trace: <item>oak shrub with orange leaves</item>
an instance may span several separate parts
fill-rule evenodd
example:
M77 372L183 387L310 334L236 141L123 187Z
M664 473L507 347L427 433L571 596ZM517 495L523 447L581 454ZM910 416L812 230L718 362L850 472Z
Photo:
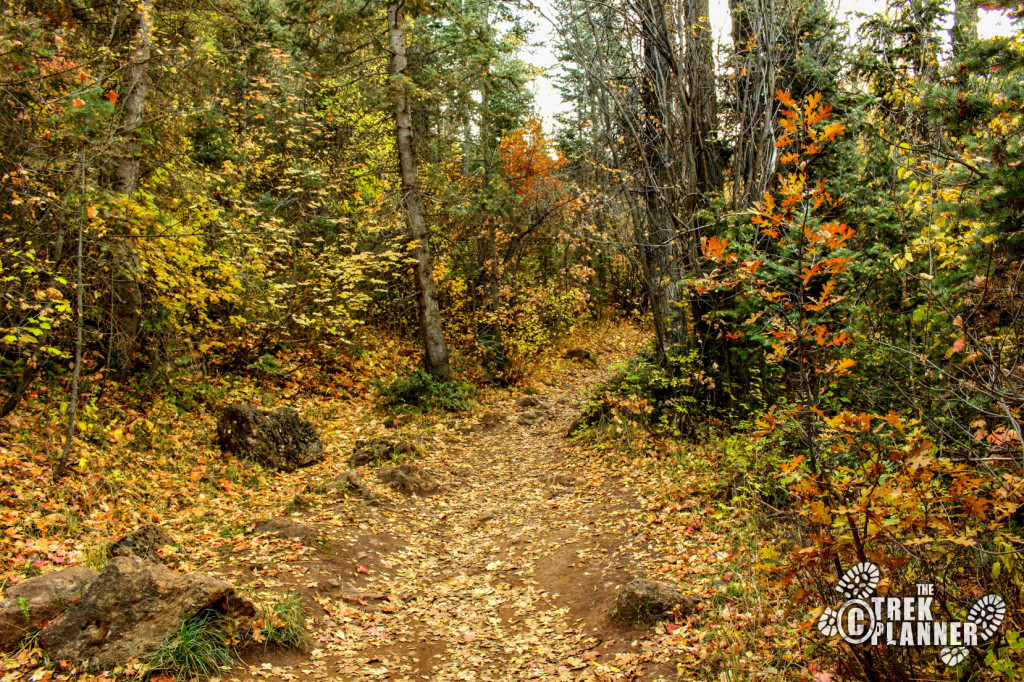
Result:
M748 423L760 441L751 447L747 436L731 438L727 445L744 497L763 517L759 572L789 603L812 666L851 679L905 679L919 675L945 677L958 674L938 661L937 650L888 647L871 649L823 639L814 626L823 608L841 601L835 587L844 570L866 560L882 568L881 594L909 595L917 582L936 585L935 617L955 621L983 594L1001 594L1009 609L1005 634L960 667L1012 675L1020 671L1024 568L1018 554L1024 542L1018 514L1024 492L1019 439L993 438L983 417L993 401L978 397L976 424L964 424L977 448L966 451L921 417L928 405L877 412L862 390L884 367L887 354L898 353L866 329L860 298L864 274L858 270L865 248L854 227L841 220L845 203L828 187L828 169L820 166L826 147L846 132L817 94L800 103L781 91L783 135L777 144L783 165L775 192L765 194L746 225L727 236L705 237L701 247L709 269L689 284L700 294L715 292L741 302L718 321L731 343L760 350L762 378L772 384L764 410ZM954 363L941 367L923 355L919 364L936 372L959 372ZM945 356L954 361L966 342Z

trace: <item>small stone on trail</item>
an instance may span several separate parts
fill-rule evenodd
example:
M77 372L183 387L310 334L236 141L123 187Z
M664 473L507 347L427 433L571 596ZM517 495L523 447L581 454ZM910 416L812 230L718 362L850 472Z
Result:
M571 360L578 360L587 362L591 364L596 364L596 358L592 352L584 349L575 348L567 351L563 356L564 359Z
M0 652L12 651L25 636L39 629L42 624L55 618L77 600L98 575L85 567L71 567L29 579L8 588L5 596L0 603Z
M419 447L410 440L393 440L385 438L375 438L366 440L356 440L352 454L349 460L349 465L353 468L370 464L393 460L402 455L413 456L419 452Z
M689 615L694 612L700 602L699 598L693 595L685 595L669 583L647 579L635 579L621 588L616 595L612 618L617 621L633 625L650 625L669 613L676 613L681 616Z
M481 418L479 425L485 429L493 429L498 427L507 421L505 416L498 412L493 410L484 413Z
M254 525L254 532L261 534L271 534L283 538L296 540L307 546L311 545L316 539L317 535L316 531L304 525L282 518L272 518L259 521Z
M405 494L426 495L435 493L440 491L441 487L436 478L430 470L422 465L410 463L383 468L378 471L378 479L390 487Z
M110 547L110 553L114 556L122 556L133 555L142 559L156 563L163 563L163 559L157 554L158 550L175 544L173 538L163 530L154 524L145 524L133 532L121 538Z
M334 489L339 492L346 493L351 492L360 494L368 497L372 497L372 493L364 481L354 469L347 469L333 481Z
M521 408L529 408L541 406L542 402L537 397L529 395L525 395L517 400L516 405Z
M542 477L546 486L551 487L561 486L562 487L572 487L577 485L582 482L571 474L559 472L555 472Z

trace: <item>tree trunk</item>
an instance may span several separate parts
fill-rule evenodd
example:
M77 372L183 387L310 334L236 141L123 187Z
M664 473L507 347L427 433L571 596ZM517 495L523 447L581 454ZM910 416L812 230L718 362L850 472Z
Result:
M647 287L655 326L658 360L666 365L670 355L685 344L687 337L685 307L680 300L679 282L681 278L682 254L673 214L674 207L671 195L675 190L670 164L677 154L671 152L668 130L672 116L672 84L674 69L669 57L671 50L663 0L644 0L638 8L640 14L644 62L641 98L644 114L642 129L642 177L647 233L643 249ZM689 117L683 113L680 138L683 143L678 161L683 173L692 174L693 168L690 142ZM683 207L684 217L690 213Z
M413 266L424 368L431 375L440 380L449 380L451 373L438 305L422 197L420 193L411 108L405 81L407 62L402 25L401 4L388 5L388 32L391 51L389 67L396 126L396 143L402 191L402 198L408 235L412 245Z
M688 75L690 99L694 115L693 143L697 165L697 185L703 191L717 191L722 185L722 174L721 157L717 135L718 130L715 67L711 29L709 18L709 0L686 0L685 7L686 70Z
M134 195L140 178L141 160L141 146L137 132L142 125L148 87L147 83L152 46L152 0L139 0L136 11L136 26L133 39L131 64L128 71L129 77L123 104L122 132L127 138L117 169L117 191L130 197Z
M131 63L128 69L128 80L122 108L121 132L125 139L116 168L115 190L130 198L136 192L141 174L142 150L138 132L142 125L148 87L149 62L152 55L152 31L153 11L152 0L139 0L135 10L135 29L133 37ZM111 290L113 295L111 333L113 337L111 348L115 350L116 357L107 359L112 364L127 370L134 356L141 325L142 293L135 274L140 266L138 255L130 236L125 236L115 254L118 260L117 267L112 274Z

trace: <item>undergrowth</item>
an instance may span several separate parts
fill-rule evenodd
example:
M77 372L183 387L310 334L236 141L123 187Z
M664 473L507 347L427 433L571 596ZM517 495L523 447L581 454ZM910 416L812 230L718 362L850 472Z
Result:
M290 595L268 609L263 609L253 631L253 639L264 644L265 647L274 646L300 649L306 647L310 641L310 633L306 624L309 613L308 605L302 597Z
M159 647L149 658L150 670L154 672L164 672L174 674L176 680L198 677L205 678L214 676L222 666L230 666L234 657L234 652L224 631L224 621L222 615L212 609L206 609L195 616L182 622L178 630Z
M377 381L375 385L380 402L384 407L400 412L459 411L464 411L471 407L477 389L471 384L464 381L439 381L422 369L416 369L410 376L396 378L390 382Z

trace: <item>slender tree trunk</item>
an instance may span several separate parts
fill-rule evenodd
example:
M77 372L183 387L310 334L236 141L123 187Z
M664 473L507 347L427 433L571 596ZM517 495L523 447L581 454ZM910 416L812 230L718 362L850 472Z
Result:
M658 360L666 365L670 355L684 345L687 339L685 308L681 303L678 283L681 278L682 254L676 229L671 196L675 190L670 165L675 155L670 156L668 127L673 114L671 100L674 68L668 57L670 44L663 0L644 0L639 7L643 45L643 79L641 97L644 114L642 133L643 190L647 231L644 253L646 278L655 326ZM689 136L683 134L683 152L689 147ZM683 160L684 172L692 172L692 165Z
M411 109L406 82L407 59L402 25L401 4L396 3L388 6L388 32L391 51L390 60L390 75L396 124L396 143L402 191L402 198L408 235L412 243L413 266L424 368L429 374L441 380L448 380L451 374L447 349L438 305L422 197L420 192Z
M153 11L152 0L140 0L135 8L135 29L133 37L131 62L128 72L128 81L123 102L121 132L125 139L116 170L115 190L129 197L133 196L137 189L141 174L142 149L138 133L143 124L148 87L149 63L152 56L152 31ZM115 363L125 369L129 366L134 355L141 325L142 292L134 276L141 264L131 237L125 236L117 253L119 269L112 274L113 314L114 318L111 331L115 340L113 347L117 355Z
M131 64L128 71L129 77L123 103L122 132L127 138L123 154L117 168L117 191L130 197L134 195L140 178L141 160L141 146L137 132L142 125L148 87L148 75L152 49L152 0L139 0L135 16L136 25L133 39Z
M723 178L720 151L717 136L718 130L715 67L711 29L709 17L709 0L686 0L685 7L686 70L688 75L690 97L694 116L693 144L697 163L697 185L703 191L716 191L721 188Z
M78 222L77 242L76 277L75 287L76 291L76 340L74 364L67 413L67 425L64 443L60 460L54 474L55 479L60 478L66 469L76 430L77 407L82 359L83 337L83 312L84 306L82 269L83 265L83 256L84 224L87 219L84 205ZM82 195L82 201L86 201L85 190L85 181L86 167L85 152L84 147L81 153Z

